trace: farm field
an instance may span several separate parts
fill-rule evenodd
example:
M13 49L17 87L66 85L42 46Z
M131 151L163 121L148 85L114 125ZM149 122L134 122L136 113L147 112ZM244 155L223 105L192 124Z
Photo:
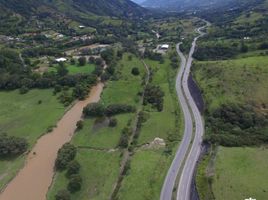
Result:
M59 102L56 96L53 96L53 90L30 90L27 94L21 95L17 90L10 92L0 92L0 127L1 133L5 133L9 135L25 138L29 143L31 148L37 140L41 135L46 133L48 128L54 126L64 113L65 109L63 105ZM0 188L2 188L16 173L22 166L24 161L24 156L8 160L4 159L0 160Z

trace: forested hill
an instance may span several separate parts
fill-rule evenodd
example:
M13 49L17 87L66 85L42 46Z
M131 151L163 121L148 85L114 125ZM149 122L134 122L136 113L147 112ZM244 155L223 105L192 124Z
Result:
M93 0L0 0L0 7L21 15L26 15L47 13L51 14L57 12L68 14L68 15L81 13L85 14L107 16L120 17L141 16L145 14L145 10L131 1L129 0L97 0L99 1Z
M143 5L143 6L151 8L163 9L173 11L178 11L199 10L204 10L221 8L222 9L233 9L237 7L243 6L246 4L250 4L263 1L264 0L147 0L141 4Z

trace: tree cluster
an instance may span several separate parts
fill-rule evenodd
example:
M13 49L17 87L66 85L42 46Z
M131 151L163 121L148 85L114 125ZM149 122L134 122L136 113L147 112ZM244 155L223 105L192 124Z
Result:
M267 117L261 113L257 113L252 106L246 106L231 104L233 105L223 105L218 109L210 113L207 121L208 127L208 134L206 139L207 141L225 146L234 146L253 145L257 145L262 144L268 142L268 136L264 130L268 123Z
M23 138L13 137L15 136L9 136L5 134L0 134L0 158L3 158L17 156L23 153L27 150L28 146L28 145L27 141Z
M108 105L106 108L103 104L99 103L90 103L84 108L83 113L86 117L96 117L111 116L119 114L134 112L136 111L135 107L129 105L121 104L114 104Z
M146 86L144 96L144 101L143 103L144 105L151 104L153 108L156 108L160 113L163 110L164 96L165 95L161 88L160 87L155 85L150 84Z

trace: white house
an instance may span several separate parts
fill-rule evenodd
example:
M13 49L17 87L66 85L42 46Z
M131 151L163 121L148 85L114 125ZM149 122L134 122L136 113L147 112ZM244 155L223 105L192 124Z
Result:
M168 44L164 44L160 46L160 49L164 50L168 50L169 49L169 45Z
M68 59L61 57L63 58L58 58L54 60L57 62L66 62L67 60Z

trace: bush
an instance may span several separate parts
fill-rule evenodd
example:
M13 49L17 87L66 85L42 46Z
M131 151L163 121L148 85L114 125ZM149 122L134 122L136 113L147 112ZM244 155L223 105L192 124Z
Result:
M85 66L87 61L86 58L87 57L80 57L78 60L80 66Z
M66 168L71 161L75 158L77 150L76 147L69 143L67 143L63 145L63 146L58 152L57 158L55 164L56 170L61 170L66 169Z
M113 115L126 113L135 112L136 108L135 110L135 107L129 105L119 104L111 104L113 105L109 105L105 110L105 114L108 116L112 116Z
M22 86L19 91L21 95L22 94L26 94L29 90L30 89L24 86Z
M121 134L121 135L118 146L121 148L127 148L128 146L128 142L130 131L128 128L124 128Z
M83 113L86 117L100 117L104 116L105 112L105 109L103 105L99 103L91 103L89 104L84 108Z
M4 157L16 156L21 154L25 152L27 150L28 146L28 145L27 141L23 138L19 138L12 136L8 136L5 134L0 134L0 156L1 158Z
M56 195L55 196L55 200L70 200L71 198L69 191L68 191L64 189L65 190L62 190L58 191Z
M111 118L109 122L109 126L112 127L116 127L117 125L117 119L115 118Z
M72 161L68 164L67 171L67 175L70 176L76 174L78 174L80 170L81 166L78 161L74 160Z
M138 76L140 73L139 69L137 67L133 67L135 68L132 68L132 73L134 76Z
M82 179L80 175L74 174L76 175L72 175L70 178L70 180L67 187L70 192L72 193L76 192L80 190L82 185Z
M78 130L84 129L83 128L84 124L83 120L79 120L76 124L77 131Z

